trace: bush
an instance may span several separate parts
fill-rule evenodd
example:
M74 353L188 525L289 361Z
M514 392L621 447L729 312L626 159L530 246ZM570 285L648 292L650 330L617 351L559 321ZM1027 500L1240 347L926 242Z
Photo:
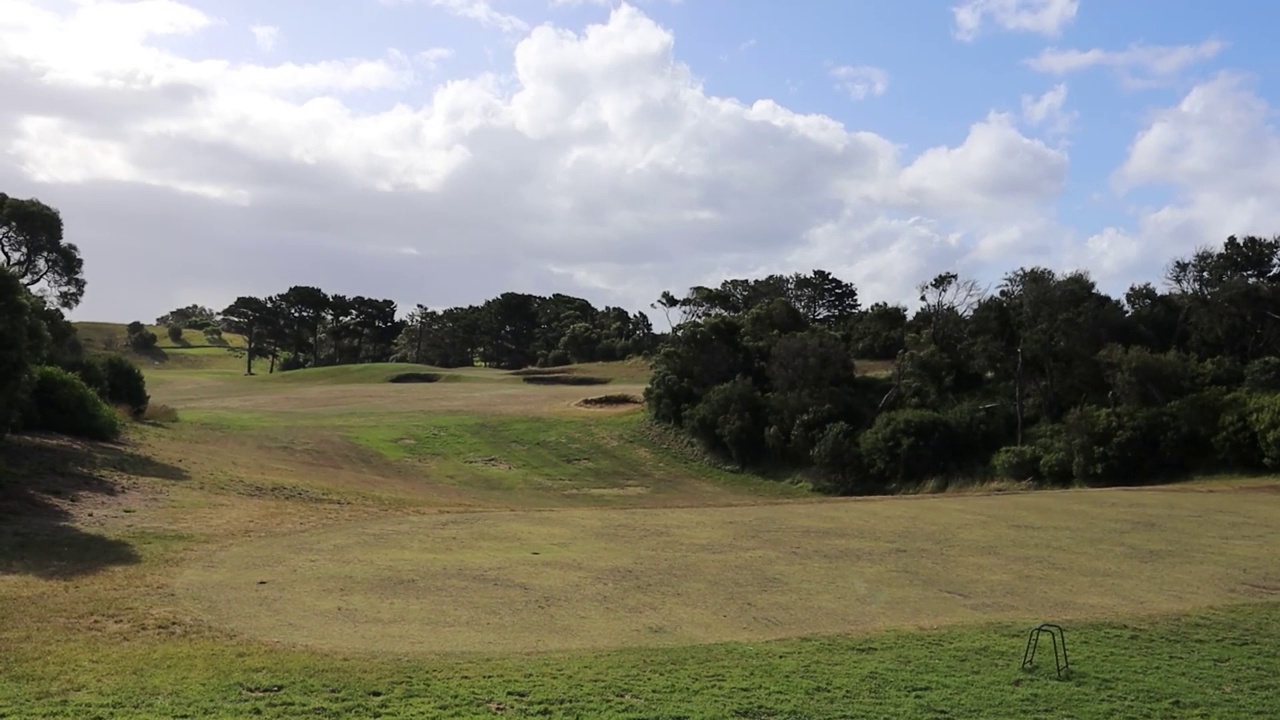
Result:
M143 373L133 362L120 355L106 355L95 358L92 362L100 366L106 379L106 393L104 397L111 405L125 405L133 416L138 417L144 414L150 401Z
M761 457L764 446L765 408L763 398L751 382L743 377L715 387L686 415L685 424L692 434L712 450L725 452L737 463L746 464Z
M1040 471L1043 455L1039 447L1032 445L1006 447L997 451L992 458L991 464L994 474L1000 478L1018 481L1025 481L1037 479L1041 475Z
M1262 357L1246 365L1244 385L1250 390L1259 393L1270 393L1280 391L1280 357Z
M1257 439L1261 460L1270 469L1280 468L1280 395L1266 395L1252 398L1249 404L1249 416L1250 426Z
M128 338L128 343L130 347L139 352L144 352L155 348L159 338L154 333L144 329L136 333L131 333Z
M18 411L22 399L28 391L29 371L34 353L32 348L36 327L32 320L32 314L27 292L21 282L9 272L0 267L0 439L6 434Z
M1189 464L1182 440L1168 413L1159 409L1135 408L1118 408L1112 409L1082 408L1071 412L1064 421L1064 430L1072 465L1071 475L1076 481L1089 485L1141 485L1184 472Z
M170 340L175 343L180 342L183 336L183 328L177 325L170 325L167 329L167 334Z
M1229 356L1219 356L1205 359L1197 365L1196 379L1199 384L1206 387L1235 388L1243 383L1245 376L1243 367L1236 358Z
M862 470L858 449L859 445L857 431L850 425L842 421L830 424L820 433L811 453L811 457L819 479L814 488L826 492L843 495L873 494L877 488L867 480Z
M76 375L56 367L40 366L35 369L33 384L23 409L21 423L23 429L46 431L95 440L115 440L120 434L120 422L112 409Z
M953 461L957 452L957 431L947 417L933 411L910 409L881 414L860 439L859 448L863 464L870 478L885 483L887 487L901 486L945 474L953 469Z
M1265 467L1257 433L1251 415L1253 406L1250 397L1242 393L1234 393L1224 397L1211 442L1213 447L1215 457L1223 469L1243 471L1255 471Z
M1071 446L1061 424L1049 427L1035 445L1035 449L1040 454L1039 476L1046 481L1060 485L1065 485L1070 483L1073 477L1073 463L1074 459Z
M109 405L126 407L132 416L140 417L144 414L150 399L146 391L145 379L141 371L125 357L114 354L91 357L67 369L75 372L85 384L96 392Z
M221 329L211 325L204 328L203 333L204 337L209 344L220 344L224 342Z
M959 469L982 471L988 467L994 452L1016 440L1016 416L1013 408L1007 405L962 405L947 411L945 416L956 432L956 452L955 461Z

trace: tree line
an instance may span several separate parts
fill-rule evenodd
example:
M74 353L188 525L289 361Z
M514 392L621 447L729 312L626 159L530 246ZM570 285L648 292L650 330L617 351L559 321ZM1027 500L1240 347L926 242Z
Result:
M1142 282L1117 299L1101 292L1088 274L1035 267L1012 270L992 289L947 272L920 286L917 309L881 303L862 308L853 287L817 270L813 275L727 281L717 288L695 287L681 298L666 292L655 306L675 315L672 336L657 354L646 398L654 419L677 427L742 467L795 470L831 492L852 494L897 492L957 479L1005 478L1043 483L1132 484L1196 473L1280 468L1280 288L1280 238L1232 237L1217 248L1206 248L1171 263L1162 287ZM886 360L879 374L857 374L854 358Z
M320 366L398 361L446 367L483 366L514 370L531 366L549 367L582 362L619 360L651 351L658 342L647 316L617 307L597 308L585 299L559 294L546 297L508 291L479 305L433 309L419 304L401 319L395 301L327 293L317 287L295 286L279 294L263 297L241 296L220 312L196 305L176 309L156 319L157 324L167 326L170 339L179 340L187 329L201 332L211 342L218 342L223 331L241 334L247 339L246 372L252 374L254 359L268 360L268 372ZM130 327L130 344L140 349L155 345L155 337L139 322Z
M674 426L737 465L804 477L833 494L898 492L954 480L1001 478L1047 484L1129 484L1222 470L1248 472L1280 467L1280 237L1235 237L1171 262L1161 284L1137 283L1120 297L1109 296L1083 271L1061 273L1039 267L1014 269L991 288L948 272L920 285L917 307L879 302L864 307L855 286L823 270L693 287L680 298L666 291L651 307L671 320L671 333L657 335L645 315L564 295L505 293L478 305L435 310L420 305L399 318L395 302L296 286L269 298L240 297L219 313L193 304L157 318L175 340L192 330L215 342L225 330L247 338L246 371L265 358L271 370L392 360L450 367L477 364L506 369L650 356L654 372L644 395L653 420ZM0 195L0 433L17 427L112 438L119 430L115 408L140 416L149 403L140 371L119 355L87 357L63 311L76 307L86 289L77 246L64 241L60 215L43 203ZM131 345L154 348L156 336L136 322L128 327ZM858 373L857 363L871 363L878 372Z

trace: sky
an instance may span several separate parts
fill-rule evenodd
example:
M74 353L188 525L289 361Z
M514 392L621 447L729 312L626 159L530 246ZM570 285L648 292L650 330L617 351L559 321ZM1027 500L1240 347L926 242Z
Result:
M145 321L183 304L224 307L239 295L269 295L296 284L435 307L478 303L506 291L576 294L598 303L643 310L662 292L739 277L825 269L857 284L863 301L914 302L919 284L946 270L993 284L1015 267L1086 268L1105 290L1120 295L1132 282L1159 281L1169 261L1234 234L1280 234L1280 51L1270 30L1280 26L1280 4L1252 0L1116 2L1097 0L632 0L0 0L0 193L42 200L62 212L67 237L84 255L88 290L74 320Z

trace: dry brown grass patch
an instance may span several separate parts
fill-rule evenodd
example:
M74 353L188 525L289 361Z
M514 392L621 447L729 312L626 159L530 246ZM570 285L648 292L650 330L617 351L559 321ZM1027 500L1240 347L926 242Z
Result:
M212 620L252 636L335 649L413 652L554 650L737 641L997 620L1079 619L1166 612L1257 600L1280 582L1280 505L1258 502L1254 492L1064 492L796 503L730 508L603 510L432 515L339 527L247 544L207 557L182 577L180 587Z

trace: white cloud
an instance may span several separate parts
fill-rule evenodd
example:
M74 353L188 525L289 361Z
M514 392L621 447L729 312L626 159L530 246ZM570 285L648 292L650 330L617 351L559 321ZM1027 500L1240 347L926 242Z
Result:
M420 65L429 72L433 72L437 71L442 63L454 56L454 51L449 48L442 48L438 47L419 52L414 56Z
M889 77L887 72L883 69L871 66L838 66L831 69L829 74L836 81L835 87L846 93L854 100L862 100L868 97L880 97L887 91L889 84Z
M1143 187L1168 188L1174 193L1170 203L1136 210L1136 229L1109 227L1087 240L1088 261L1113 275L1122 276L1137 267L1157 266L1175 256L1185 255L1206 242L1219 242L1231 234L1272 236L1280 226L1280 207L1274 200L1280 193L1280 132L1271 122L1275 110L1250 90L1242 76L1223 74L1194 88L1176 106L1157 112L1131 146L1127 158L1114 175L1115 188L1122 193Z
M1051 135L1062 135L1068 133L1078 117L1078 112L1064 110L1068 90L1064 83L1059 83L1038 97L1024 94L1021 99L1022 115L1025 122L1035 127L1044 127Z
M963 221L969 226L993 231L1011 223L1032 221L1045 216L1048 204L1062 192L1069 163L1066 153L1024 136L1016 128L1011 115L993 112L985 120L972 125L963 143L956 147L941 146L926 150L901 173L901 184L920 209L937 217L947 217Z
M1058 75L1099 67L1108 67L1118 71L1127 83L1137 85L1157 83L1172 78L1190 66L1214 58L1226 45L1217 39L1210 39L1195 45L1169 46L1134 44L1122 51L1109 51L1096 48L1087 50L1046 48L1036 57L1024 61L1028 66L1040 72Z
M1050 219L1068 161L1065 153L1019 134L1010 115L994 114L975 123L958 147L938 146L910 158L890 139L850 128L824 115L796 113L769 99L747 104L710 94L675 56L673 35L627 4L579 34L542 24L516 45L512 77L483 75L444 82L419 104L353 104L354 93L416 88L428 57L392 51L383 59L353 58L269 65L189 58L151 42L158 33L195 32L213 21L173 2L144 5L82 4L65 17L10 0L0 31L0 139L0 184L11 194L39 196L64 211L69 236L85 252L91 288L82 314L117 319L148 317L178 302L225 303L236 294L273 292L293 283L314 283L341 293L384 294L405 304L475 302L504 290L584 292L598 301L645 307L660 291L763 268L843 270L863 285L867 298L909 299L913 285L943 269L990 262L996 250L1036 248L1061 235ZM166 267L165 282L139 294L129 270L143 264ZM95 22L118 33L91 32L84 15L96 12Z
M271 52L275 47L278 41L280 32L278 27L263 25L252 25L250 29L258 48L264 52Z
M528 30L529 26L525 21L514 15L501 12L493 8L487 0L382 0L388 4L403 4L420 1L424 1L429 5L442 9L457 16L474 20L485 26L494 28L507 32L520 32Z
M1064 28L1074 20L1078 10L1079 0L968 0L952 7L954 23L953 35L958 39L967 42L977 38L986 24L990 23L1006 31L1035 33L1052 37L1058 36Z

